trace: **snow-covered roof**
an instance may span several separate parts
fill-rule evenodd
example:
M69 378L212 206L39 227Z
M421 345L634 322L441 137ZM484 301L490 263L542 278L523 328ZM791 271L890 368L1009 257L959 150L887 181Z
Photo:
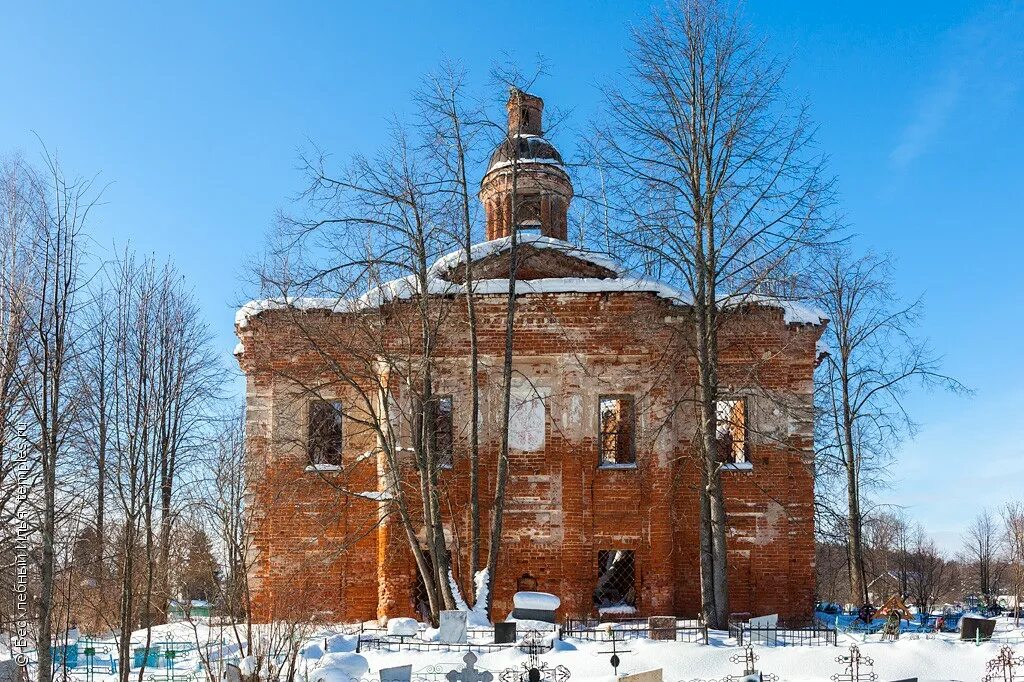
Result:
M412 277L395 280L372 290L358 299L306 297L264 299L249 302L236 313L235 323L240 328L245 328L250 318L264 311L286 309L342 313L378 307L386 303L410 298L418 293L418 286ZM581 278L553 278L516 281L516 292L522 294L636 293L647 292L680 305L691 305L692 299L685 292L659 281L645 278L621 277L613 279ZM782 309L786 324L822 324L828 319L823 312L800 302L764 296L752 296L722 301L724 308L753 305ZM508 293L509 279L492 279L474 282L473 290L476 295L494 295ZM429 281L429 293L436 295L457 295L466 293L465 285L434 278Z
M517 243L543 249L552 249L610 270L617 274L616 278L567 277L518 280L514 283L518 294L566 294L647 292L680 305L692 305L692 298L688 293L658 280L626 276L623 268L605 255L577 247L567 242L539 235L522 234L518 236ZM236 311L235 323L240 328L245 328L250 318L266 310L290 309L342 313L376 308L390 302L407 299L420 293L419 282L413 274L375 287L356 299L341 297L280 297L251 301ZM782 309L786 324L821 324L828 320L825 313L805 303L759 294L725 296L719 301L724 308L752 305ZM438 259L429 269L427 293L440 296L466 294L465 284L449 281L440 276L465 262L465 250L460 249ZM475 261L511 249L511 239L507 237L476 244L471 247L470 257ZM473 293L477 295L507 294L509 287L509 279L484 279L473 282Z
M548 249L558 251L568 256L583 260L621 275L626 271L615 261L603 253L577 247L569 242L537 234L518 234L517 244L521 246L526 245L539 249ZM511 236L478 243L470 248L470 257L474 261L509 250L511 246ZM438 274L455 268L465 263L465 249L458 249L438 259L431 268L431 274Z

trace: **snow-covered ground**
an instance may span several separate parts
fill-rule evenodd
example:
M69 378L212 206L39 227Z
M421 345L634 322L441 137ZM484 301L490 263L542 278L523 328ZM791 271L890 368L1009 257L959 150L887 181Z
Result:
M959 641L956 633L931 636L904 634L898 642L882 642L879 635L839 635L839 646L799 647L754 646L760 671L774 674L783 682L824 682L844 668L835 658L847 654L850 644L859 645L861 654L873 659L878 681L902 679L980 681L986 674L986 663L997 656L1004 643L992 642L977 644ZM340 671L367 667L362 679L376 680L381 668L411 664L414 671L462 668L465 651L387 652L367 649L355 655L358 626L339 626L307 631L298 666L299 680L339 682L345 677ZM742 673L742 666L729 659L744 652L724 633L712 632L710 644L638 640L618 641L621 674L663 668L665 682L718 679ZM168 641L191 644L191 649L176 656L173 662L174 680L183 680L191 674L197 681L205 677L196 644L198 637L216 671L218 660L238 664L243 672L251 672L252 659L247 659L231 628L178 623L152 628L152 640L155 645ZM549 666L563 665L569 669L573 680L608 682L614 679L610 665L611 643L568 640L554 642L554 649L540 657ZM529 658L516 647L492 653L480 653L477 667L497 672L522 666ZM111 640L96 642L95 682L112 682L117 678L109 672L110 658L115 646ZM1002 620L996 633L1001 639L1016 638L1024 642L1024 633ZM146 669L156 682L168 678L161 659L159 667ZM85 680L84 658L80 652L75 677ZM145 631L133 632L133 646L146 641ZM271 630L259 629L256 637L271 638ZM83 639L79 651L91 644ZM1024 655L1024 643L1015 647ZM443 680L442 674L432 679Z

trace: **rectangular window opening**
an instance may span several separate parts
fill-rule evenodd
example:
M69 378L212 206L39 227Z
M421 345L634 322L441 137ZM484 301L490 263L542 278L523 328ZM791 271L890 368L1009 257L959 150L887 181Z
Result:
M599 613L614 614L630 614L636 612L637 600L637 590L634 552L630 550L599 550L598 555L598 574L593 596L593 602Z
M636 465L635 449L635 423L634 402L632 397L616 397L602 396L599 401L599 436L600 462L601 466Z
M421 397L414 400L416 407L413 417L413 447L422 455L431 457L436 466L443 469L453 468L454 460L453 417L453 397L449 395L433 395L425 405ZM424 452L425 446L429 444L429 453ZM427 438L427 443L422 442L421 438Z
M343 409L341 401L312 400L309 404L307 455L311 464L315 466L320 465L341 466L343 449Z
M728 463L747 463L747 426L746 403L745 399L718 400L716 406L717 420L716 439L721 459Z

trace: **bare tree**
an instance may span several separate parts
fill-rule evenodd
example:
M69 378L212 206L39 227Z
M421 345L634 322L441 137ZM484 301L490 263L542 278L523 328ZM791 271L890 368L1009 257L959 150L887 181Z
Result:
M431 263L450 240L451 193L440 191L436 155L424 156L425 146L412 140L410 132L396 124L390 146L373 158L357 156L338 172L329 171L322 153L305 160L309 186L302 196L307 214L285 218L274 255L278 261L260 273L264 288L286 301L308 300L310 296L333 302L336 310L347 314L345 328L332 329L303 315L299 305L287 321L291 331L325 364L325 377L316 380L282 371L280 376L307 397L323 399L346 390L352 398L343 405L344 418L377 441L371 451L380 453L385 461L387 499L381 499L382 518L396 519L405 536L426 589L432 619L444 608L454 608L439 474L444 462L435 438L439 395L435 393L436 351L453 303L437 294ZM403 482L404 452L412 452L416 482L412 489ZM337 480L326 481L343 497L358 494ZM319 251L332 254L327 263L318 258Z
M211 408L219 393L223 368L212 352L209 331L191 291L187 290L181 277L171 265L167 263L162 270L156 303L158 364L155 377L156 405L155 445L159 460L159 534L157 543L159 548L159 613L166 621L167 603L172 596L169 583L171 538L177 513L175 504L182 471L191 464L197 449L205 445Z
M510 152L508 172L510 176L511 192L509 196L511 223L509 242L508 290L505 301L506 315L504 331L504 345L502 361L502 384L500 422L500 441L490 520L490 535L486 568L488 583L488 613L492 605L498 565L502 543L502 536L509 467L510 423L512 408L513 354L515 331L515 318L517 305L516 286L520 261L518 250L520 214L519 188L521 163L519 137L523 133L521 116L509 118L509 126L505 128L505 141ZM510 97L515 108L521 106L519 100L525 96L525 89L519 87L523 79L517 71L496 73L496 78L510 88Z
M475 576L480 569L481 536L480 483L480 420L479 351L474 268L472 248L477 236L474 217L476 203L470 188L467 168L470 162L470 153L482 132L485 119L483 113L469 106L466 90L466 72L455 63L443 63L437 73L428 76L417 97L422 110L420 121L428 130L427 145L438 166L438 178L441 191L449 195L449 214L452 220L452 235L464 253L465 299L470 349L470 405L468 446L470 463L470 521L469 576Z
M1003 508L1002 517L1004 527L1006 548L1008 553L1011 572L1011 577L1015 599L1015 626L1019 626L1022 601L1024 597L1024 506L1019 502L1010 502Z
M703 482L700 492L701 592L703 615L712 627L725 627L729 608L727 577L727 520L720 473L725 458L716 445L720 314L722 307L776 292L809 248L823 241L829 226L820 216L830 201L830 181L823 176L823 159L812 150L812 131L805 109L787 107L782 91L783 68L747 32L736 15L713 0L684 0L674 3L634 32L627 85L607 90L610 123L598 130L596 156L606 193L600 200L619 223L614 239L637 268L679 287L693 298L690 341L697 359L695 441Z
M108 481L119 530L114 554L118 564L113 576L119 586L117 629L126 634L139 625L147 627L164 615L170 591L168 568L173 527L177 512L172 497L175 484L180 480L186 455L203 443L204 428L219 382L219 368L210 351L208 333L192 296L171 264L159 266L152 257L138 259L128 250L108 268L109 280L101 291L108 299L100 308L112 311L105 336L98 336L94 349L104 348L109 400L102 423L97 417L92 441L104 443L104 476ZM122 681L130 676L128 637L122 637L119 648ZM94 373L101 367L98 351L93 364ZM101 439L98 429L102 424L105 434Z
M957 381L941 373L939 360L926 343L914 337L914 328L921 314L920 300L903 305L892 291L892 263L886 258L870 255L857 258L841 248L824 258L816 277L815 288L819 291L818 302L831 322L825 334L830 352L820 367L816 389L819 476L836 479L844 493L852 599L868 602L864 555L865 493L882 484L892 448L905 435L914 431L914 424L904 407L905 394L912 385L938 386L952 390L964 390Z
M35 211L39 209L36 188L37 176L19 157L0 162L0 283L0 563L3 567L0 589L5 596L0 605L0 628L14 616L14 583L6 584L7 576L15 576L16 547L19 512L29 503L18 491L17 481L20 476L30 477L35 469L33 458L20 464L16 452L20 437L19 426L25 425L26 404L19 389L19 383L28 347L28 322L31 281L30 275L31 239L37 226Z
M910 570L908 574L909 593L913 598L918 609L922 624L926 622L927 615L941 598L947 595L956 578L956 566L942 556L933 540L927 536L923 528L918 524L913 531L913 543L910 555Z
M888 595L882 589L888 584L891 590L903 598L910 595L910 575L913 569L912 556L916 540L915 529L911 522L901 510L876 512L865 521L864 548L866 584L869 595ZM857 599L861 595L851 594L852 598ZM877 583L880 587L871 589Z
M963 561L975 570L977 590L983 597L988 598L994 593L995 573L998 572L998 557L1003 546L1004 536L995 517L985 508L973 520L963 535Z
M85 281L82 271L84 228L97 196L89 180L67 178L55 157L44 153L45 169L34 185L35 194L30 199L34 228L32 236L33 258L29 267L32 286L28 288L25 319L27 339L26 361L18 379L18 391L26 407L31 433L40 461L41 478L39 570L39 593L37 603L38 680L48 682L52 676L50 644L53 635L58 549L55 543L59 519L57 468L69 459L70 437L78 411L79 386L75 382L75 364L78 358L81 329L79 317L83 304Z

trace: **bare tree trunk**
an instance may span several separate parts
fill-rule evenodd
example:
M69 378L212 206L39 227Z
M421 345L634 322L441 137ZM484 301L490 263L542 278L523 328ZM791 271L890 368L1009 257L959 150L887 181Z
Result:
M511 211L508 287L502 371L501 438L495 481L494 495L491 511L491 526L486 569L489 586L487 608L490 615L493 604L497 570L502 540L505 501L509 468L509 423L511 415L511 397L513 370L514 325L517 304L516 287L518 260L518 173L519 151L518 137L521 132L519 123L511 137L514 143L508 146L511 150L511 192L510 197Z
M53 676L50 649L53 633L56 589L57 468L65 457L65 440L75 422L77 405L74 399L73 371L77 353L79 297L82 285L80 271L82 230L93 201L87 198L91 188L88 182L67 180L55 158L46 155L47 177L37 181L35 203L37 261L33 275L38 288L30 294L35 298L28 304L33 313L27 317L30 339L26 365L19 381L19 390L31 413L41 465L42 495L39 558L40 583L37 605L38 682L49 682Z
M613 235L635 259L635 268L679 287L692 297L692 317L685 341L696 357L694 459L700 471L700 556L702 613L710 627L725 628L729 616L727 513L720 472L730 454L717 451L717 410L719 399L719 308L774 294L773 288L804 253L822 243L831 226L820 220L820 208L828 203L830 182L821 178L824 161L811 151L812 137L803 109L788 117L780 113L782 72L777 62L746 34L733 7L711 0L690 0L668 6L635 32L629 78L607 92L610 122L596 137L595 154L601 165L599 198L606 215L616 212L620 226Z
M818 434L823 438L818 450L819 474L823 479L832 475L842 481L846 500L845 521L851 598L865 604L869 599L864 542L865 513L862 505L865 488L883 482L892 445L913 426L902 403L904 386L909 382L937 385L955 391L964 391L963 385L939 372L939 364L925 343L913 339L913 327L919 313L919 301L902 307L891 290L892 270L887 259L870 256L855 258L842 249L825 256L813 283L819 293L818 302L830 321L826 334L831 351L821 364L817 394Z

